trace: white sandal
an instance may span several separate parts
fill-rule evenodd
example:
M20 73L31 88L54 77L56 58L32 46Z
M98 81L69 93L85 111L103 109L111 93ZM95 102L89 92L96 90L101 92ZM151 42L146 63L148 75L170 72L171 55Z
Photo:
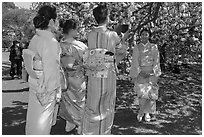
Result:
M137 118L137 119L140 123L142 120L142 115L141 117L138 113Z
M145 120L146 122L150 122L151 120L151 118L148 112L146 115L145 113Z

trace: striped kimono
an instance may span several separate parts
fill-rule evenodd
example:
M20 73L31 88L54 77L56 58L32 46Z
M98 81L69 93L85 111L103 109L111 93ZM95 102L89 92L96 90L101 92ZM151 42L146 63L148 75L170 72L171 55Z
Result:
M158 77L161 75L161 71L159 61L159 52L157 46L158 45L152 44L148 42L146 45L140 43L134 47L133 51L133 55L130 72L130 77L134 79L135 78L136 78L134 90L135 90L139 99L139 105L140 109L139 111L139 115L142 116L146 113L150 113L154 114L156 110L156 99L154 99L151 97L149 97L149 94L145 94L149 89L149 91L153 89L157 88L155 91L157 92L155 96L157 96L157 97L154 98L158 98L158 86L156 83L153 83L149 82L151 76L152 77Z
M113 124L116 94L116 75L114 63L112 63L111 66L108 71L108 77L104 78L95 77L91 75L88 75L87 99L86 101L82 127L82 134L89 135L98 135L111 134L111 129ZM126 46L121 44L120 43L120 39L117 34L116 32L110 31L104 26L98 26L100 27L93 28L93 30L89 33L88 38L88 49L91 50L99 48L106 49L110 51L115 54L116 62L119 62L126 54Z

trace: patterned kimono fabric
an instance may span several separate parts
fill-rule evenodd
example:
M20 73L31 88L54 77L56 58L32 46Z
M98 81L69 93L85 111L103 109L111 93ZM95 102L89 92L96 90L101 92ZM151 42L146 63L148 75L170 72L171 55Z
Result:
M108 77L106 78L94 77L95 76L88 75L88 79L87 98L85 107L85 111L83 119L82 134L89 135L98 135L111 134L111 129L113 124L114 116L115 103L116 93L116 74L114 66L114 63L111 63L111 66L108 71ZM89 33L88 38L88 49L91 50L95 49L100 48L106 49L112 52L116 55L116 59L121 58L121 54L123 57L126 52L126 48L124 51L124 46L120 44L119 45L120 39L117 34L117 33L107 30L107 28L103 26L98 26L100 27L93 28L93 30Z
M159 61L159 52L157 46L158 45L152 44L148 42L146 45L145 45L141 43L135 46L133 52L133 57L130 72L130 76L133 78L137 78L137 80L135 83L135 89L139 98L139 105L140 109L139 111L139 115L142 116L146 113L150 113L154 114L156 111L156 102L155 100L146 98L139 94L145 93L148 88L153 88L155 87L150 87L154 85L150 85L148 81L151 76L153 75L157 77L160 75L161 75L161 71Z
M48 92L45 97L49 100L47 104L42 106L38 99L36 94L39 90L39 79L35 79L29 76L29 97L27 113L26 124L26 134L29 135L49 135L52 126L55 121L55 119L54 114L57 108L56 105L56 97L58 90L60 87L60 48L58 43L51 32L44 30L37 30L36 34L31 41L28 49L29 49L39 54L42 59L43 65L43 76L42 78L44 81L45 90Z
M68 132L73 129L77 124L78 128L78 132L80 135L82 116L83 116L85 101L85 96L86 86L84 74L84 70L82 66L83 65L82 60L83 51L87 49L87 46L83 43L79 41L77 41L73 39L73 40L62 41L61 44L62 53L61 56L61 61L62 65L66 78L66 80L68 84L68 88L62 91L62 100L60 104L59 112L59 116L66 120L66 131Z

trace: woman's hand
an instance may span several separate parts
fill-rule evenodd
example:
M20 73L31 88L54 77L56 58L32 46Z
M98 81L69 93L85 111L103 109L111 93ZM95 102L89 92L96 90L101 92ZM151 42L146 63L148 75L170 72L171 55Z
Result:
M149 78L149 82L153 83L151 84L156 84L158 80L158 76L157 78L154 74L154 76L150 76Z

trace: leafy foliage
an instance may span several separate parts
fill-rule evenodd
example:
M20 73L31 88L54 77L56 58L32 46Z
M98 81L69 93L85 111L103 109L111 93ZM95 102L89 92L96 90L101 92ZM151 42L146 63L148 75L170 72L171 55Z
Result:
M107 4L110 10L110 19L115 22L107 26L112 30L116 24L123 23L128 23L132 29L132 32L127 42L129 46L128 53L125 59L119 65L121 74L122 73L128 74L131 61L132 50L135 45L139 42L139 32L141 28L146 26L150 28L152 33L150 41L158 45L160 52L162 69L167 66L172 69L179 65L185 65L191 63L201 63L202 57L202 47L201 49L202 41L202 3L200 2L109 2L105 4ZM39 7L45 4L48 4L56 6L59 17L59 19L63 19L74 18L78 20L80 29L78 39L86 43L87 41L87 34L95 23L92 13L93 8L100 2L36 2L32 4L30 11L25 10L17 9L12 10L3 16L3 24L7 24L8 27L11 21L13 26L17 26L18 30L23 30L24 38L29 40L33 35L35 31L32 25L32 19ZM6 25L3 25L3 29L5 29ZM12 7L12 2L11 5L6 7ZM5 32L6 34L9 32Z
M9 47L11 42L14 40L18 40L24 42L22 41L27 41L32 37L34 33L32 32L27 32L34 29L32 26L32 22L31 21L34 15L32 10L21 8L20 10L17 6L16 8L15 5L13 2L3 2L2 5L3 9L2 20L2 36L3 46L1 47Z
M13 2L3 2L2 5L2 12L3 14L7 12L11 9L17 9L17 8Z

